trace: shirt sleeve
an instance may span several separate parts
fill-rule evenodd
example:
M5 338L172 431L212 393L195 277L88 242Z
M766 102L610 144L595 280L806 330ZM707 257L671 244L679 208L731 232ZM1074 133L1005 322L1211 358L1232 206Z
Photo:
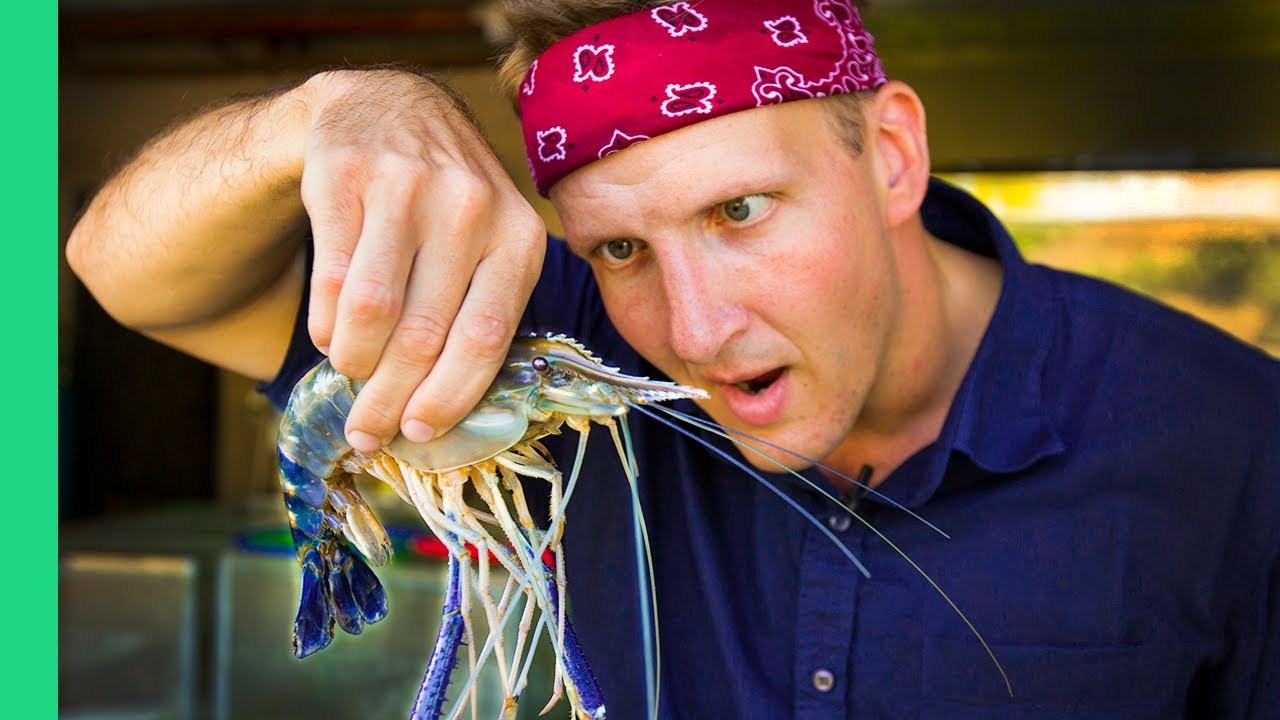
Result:
M272 380L258 384L258 389L278 410L283 410L297 381L324 357L311 340L308 329L307 311L309 306L310 281L304 283L291 337L285 358L277 374ZM314 257L314 249L309 232L306 246L305 273L304 277L310 278Z

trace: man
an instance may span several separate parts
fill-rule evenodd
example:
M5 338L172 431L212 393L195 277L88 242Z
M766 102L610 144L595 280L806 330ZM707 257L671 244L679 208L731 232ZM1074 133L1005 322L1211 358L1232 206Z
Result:
M838 0L710 0L662 4L564 1L515 3L507 10L517 41L502 75L520 104L533 177L565 223L566 241L543 244L541 227L447 94L421 78L385 70L320 74L291 91L214 110L155 140L99 194L73 235L68 256L91 290L118 319L168 344L263 380L277 404L323 350L342 373L369 378L346 427L353 447L373 450L399 432L420 442L446 431L480 397L516 328L570 332L612 362L708 389L701 410L718 422L827 465L806 475L848 499L874 531L807 490L788 490L870 569L864 578L828 537L722 457L656 423L633 422L653 546L663 654L662 711L671 717L1277 717L1280 707L1280 375L1275 362L1200 324L1108 285L1026 264L996 220L971 197L930 179L923 107L909 86L885 79L853 5ZM566 534L575 621L614 717L639 717L644 706L636 599L627 491L605 448L590 453ZM896 550L900 547L951 596L973 629ZM887 505L890 499L926 514L949 538ZM749 450L741 457L768 473L777 467ZM294 232L305 210L314 241ZM1011 682L989 658L977 632L988 641ZM858 474L884 496L862 495ZM293 322L302 297L307 323Z

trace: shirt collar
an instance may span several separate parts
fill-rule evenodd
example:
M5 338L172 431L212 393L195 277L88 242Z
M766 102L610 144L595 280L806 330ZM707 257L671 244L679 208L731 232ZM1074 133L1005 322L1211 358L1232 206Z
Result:
M953 450L964 454L977 466L994 474L1021 471L1043 458L1063 452L1065 448L1040 393L1045 364L1053 342L1051 322L1053 299L1046 284L1033 277L1035 271L1021 256L1006 229L984 205L965 192L933 177L920 212L928 232L952 244L999 260L1003 268L1002 287L994 314L956 396L938 439L904 463L879 490L903 505L914 508L929 500L941 485Z

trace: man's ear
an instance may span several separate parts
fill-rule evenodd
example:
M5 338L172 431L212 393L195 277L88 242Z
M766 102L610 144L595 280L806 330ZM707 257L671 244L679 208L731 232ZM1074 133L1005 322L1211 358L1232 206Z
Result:
M890 230L914 215L919 209L926 191L930 172L930 164L923 104L913 89L904 83L891 80L877 89L865 111L865 118L868 135L867 151L872 153L878 184L884 199L883 209L886 225Z

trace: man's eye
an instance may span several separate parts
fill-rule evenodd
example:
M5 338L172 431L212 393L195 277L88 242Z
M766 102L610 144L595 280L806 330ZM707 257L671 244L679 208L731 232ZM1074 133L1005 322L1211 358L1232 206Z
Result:
M759 215L767 209L772 199L763 193L739 197L722 203L718 208L726 219L735 222L742 222Z
M615 262L621 262L627 260L634 254L636 249L635 244L631 239L614 239L605 243L600 247L600 251L607 260Z

